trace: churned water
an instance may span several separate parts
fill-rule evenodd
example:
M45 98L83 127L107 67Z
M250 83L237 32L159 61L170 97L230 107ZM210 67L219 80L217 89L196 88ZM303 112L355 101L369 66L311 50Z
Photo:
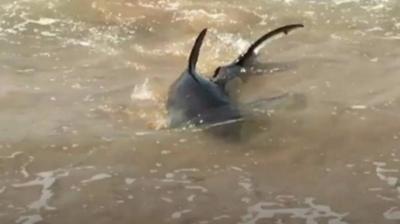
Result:
M400 2L396 0L233 0L203 1L163 0L157 1L131 0L0 0L0 223L34 224L93 223L99 224L124 223L277 223L335 224L354 223L371 224L400 223ZM206 27L210 29L200 56L199 69L209 76L217 66L231 61L254 40L267 31L291 23L303 23L305 28L269 42L260 52L259 62L264 66L263 75L255 76L240 87L240 99L243 103L281 95L296 96L293 102L280 101L268 108L251 108L250 121L241 128L245 140L234 143L213 137L201 130L167 130L164 105L168 88L184 68L194 39L200 30Z

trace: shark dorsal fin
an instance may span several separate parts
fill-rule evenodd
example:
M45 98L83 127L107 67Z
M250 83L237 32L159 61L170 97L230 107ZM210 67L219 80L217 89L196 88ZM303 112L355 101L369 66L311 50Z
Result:
M276 35L282 33L287 34L292 30L297 28L304 27L304 25L302 24L290 24L292 25L288 25L280 27L267 33L262 36L252 44L244 54L240 55L236 61L236 64L241 65L243 66L248 59L253 55L254 55L255 51L263 42Z
M200 49L202 45L203 41L207 31L207 29L203 29L199 34L196 39L193 47L191 51L188 63L188 72L198 83L199 81L195 75L196 73L196 65L198 60Z

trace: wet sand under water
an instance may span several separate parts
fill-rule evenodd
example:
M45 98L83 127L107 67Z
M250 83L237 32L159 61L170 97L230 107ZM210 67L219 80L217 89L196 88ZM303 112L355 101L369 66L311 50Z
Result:
M120 223L322 223L400 223L400 126L398 122L400 109L400 47L400 5L396 0L368 1L335 0L318 2L305 0L267 1L214 1L198 3L187 1L137 1L119 0L110 2L100 0L3 1L0 6L0 72L0 223L95 223L99 224ZM213 137L201 130L170 130L162 128L165 123L163 104L168 87L178 76L184 67L193 39L203 27L211 28L200 56L200 71L210 75L214 68L233 59L254 39L277 26L303 22L306 27L269 43L262 51L259 61L267 66L264 75L254 77L240 88L240 101L247 102L288 93L301 95L306 101L300 107L282 102L270 108L256 108L242 127L243 141L233 142Z

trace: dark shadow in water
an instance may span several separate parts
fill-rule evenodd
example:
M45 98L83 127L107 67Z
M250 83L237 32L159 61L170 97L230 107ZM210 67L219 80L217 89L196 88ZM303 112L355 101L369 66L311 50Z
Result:
M277 111L281 110L288 111L297 111L306 108L306 99L304 95L300 94L293 94L290 93L266 99L261 99L248 103L237 105L240 109L242 117L237 119L228 120L221 122L194 126L190 124L197 124L200 122L195 119L189 122L185 127L172 130L182 131L203 132L209 136L227 143L231 143L235 144L240 143L244 143L261 133L265 132L269 128L270 119L269 110ZM216 113L223 114L224 108L220 108L216 110L209 111L210 116Z

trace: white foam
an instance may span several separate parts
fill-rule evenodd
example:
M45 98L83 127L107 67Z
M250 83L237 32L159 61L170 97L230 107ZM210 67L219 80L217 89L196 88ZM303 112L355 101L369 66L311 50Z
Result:
M358 3L361 1L359 0L333 0L334 3L338 5L344 4L347 3Z
M176 21L180 21L184 20L189 21L194 21L200 19L198 18L203 18L205 17L215 22L221 23L229 21L228 20L228 18L226 14L220 13L213 13L206 11L202 9L197 9L195 10L181 10L177 12L175 19Z
M228 215L220 215L212 218L214 219L212 220L216 220L217 222L217 220L228 219L232 217Z
M253 188L251 183L247 182L239 182L238 185L245 189L247 192L252 192Z
M353 105L352 104L351 109L358 110L363 110L367 109L367 106L365 105Z
M40 196L38 200L32 202L27 206L29 210L40 211L43 209L46 210L53 210L57 208L49 206L49 202L54 194L51 189L51 188L58 179L65 177L69 175L69 170L63 169L58 169L56 170L41 172L36 174L36 179L23 183L13 184L12 186L15 188L21 188L38 186L42 187ZM41 217L37 215L28 215L22 216L17 220L17 223L31 224L42 221ZM74 170L89 169L95 168L91 166L87 166L85 167L79 167L73 168Z
M188 195L187 200L189 202L193 202L196 197L196 196L197 195L193 194L189 196Z
M110 178L113 176L111 175L106 173L103 173L95 175L88 179L80 181L82 182L80 183L88 183L96 181L105 179Z
M290 4L294 2L294 0L285 0L283 1L287 4Z
M381 3L381 4L367 6L363 6L362 8L369 12L374 11L378 11L386 8L387 7L386 4Z
M55 171L50 171L38 173L36 179L25 183L18 184L14 184L13 187L19 188L24 187L36 186L37 185L42 186L41 194L40 198L36 201L33 202L28 205L29 208L35 210L45 209L46 210L53 210L56 208L54 207L49 206L49 201L54 194L50 189L58 178L68 176L69 172L62 170L53 170Z
M188 209L183 210L174 212L171 216L171 218L176 219L178 219L182 217L182 215L187 214L185 213L189 213L193 210Z
M208 192L208 189L202 186L197 186L192 185L188 186L185 186L185 189L192 190L199 190L204 193Z
M200 170L196 168L184 168L175 170L174 169L174 173L189 172L199 172Z
M28 215L19 217L16 221L16 223L21 224L33 224L43 221L43 218L38 214L34 214L36 215Z
M400 195L400 181L398 177L392 176L389 174L397 175L398 172L399 174L399 169L385 169L386 163L374 162L374 164L376 167L376 174L379 179L385 182L391 187L395 188L399 193Z
M51 18L41 18L38 20L27 20L28 22L37 24L45 26L53 24L59 21L59 20Z
M42 31L41 34L43 36L49 37L53 37L56 36L56 33L54 33L46 31Z
M390 36L386 36L381 39L392 40L400 40L400 35L392 35Z
M28 161L21 166L21 171L20 171L22 175L26 178L30 176L26 168L29 165L34 161L34 157L33 156L29 156L29 161Z
M305 223L312 224L320 223L317 221L322 218L325 218L329 221L326 223L345 224L347 223L342 220L348 214L340 214L335 212L328 206L322 205L318 205L314 204L312 198L306 198L305 201L304 206L300 207L293 208L289 208L277 207L278 204L269 202L260 202L248 208L248 212L242 218L242 223L251 224L256 224L260 220L270 219L277 216L282 217L284 216L295 220L297 219L301 219L305 220Z
M400 209L397 207L393 207L391 208L384 213L384 215L385 219L392 220L400 220Z
M234 166L229 167L233 170L240 172L244 171L243 170L242 168Z
M133 184L136 180L135 178L125 178L125 182L128 186L129 185Z
M169 198L165 197L161 197L160 199L168 203L173 203L173 200Z
M161 9L169 11L174 11L178 9L180 5L180 3L178 2L171 2L163 0L164 1L157 1L157 3L156 4L152 3L148 3L143 1L138 1L138 3L137 4L142 7L147 8L157 9ZM134 7L134 5L131 6Z
M17 151L19 152L15 152L8 156L0 156L0 159L12 159L19 155L23 154L23 152Z

